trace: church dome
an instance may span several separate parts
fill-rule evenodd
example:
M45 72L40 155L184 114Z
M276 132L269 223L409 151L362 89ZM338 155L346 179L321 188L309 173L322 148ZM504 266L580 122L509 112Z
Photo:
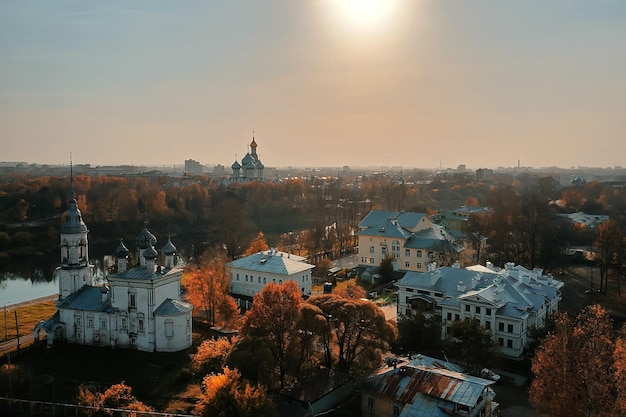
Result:
M241 165L237 162L239 161L235 161L231 166L232 169L240 169L241 167Z
M147 260L152 259L156 259L156 258L158 255L158 253L155 248L151 245L146 248L143 254L144 258Z
M242 165L244 168L248 168L252 169L256 168L256 166L254 160L250 154L248 152L245 157L242 160Z
M165 246L163 247L162 251L164 255L173 255L176 253L177 249L172 243L170 238L168 238L168 240Z
M63 234L87 233L88 231L87 227L83 221L81 212L78 208L77 202L75 198L72 198L69 203L69 206L66 212L66 216L65 221L61 228L60 232Z
M255 147L256 149L258 145L257 144L253 136L253 139L251 143L250 142L250 147L254 149Z
M136 244L139 249L146 249L150 246L152 246L156 244L157 240L156 238L153 234L148 231L147 227L144 227L144 228L141 233L137 236L136 240Z
M126 258L129 254L130 252L127 247L123 244L123 240L121 238L118 246L115 251L115 256L118 258Z

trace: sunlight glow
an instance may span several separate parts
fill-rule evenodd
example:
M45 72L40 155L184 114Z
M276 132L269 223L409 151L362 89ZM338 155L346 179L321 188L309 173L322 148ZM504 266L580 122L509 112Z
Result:
M333 4L341 20L353 27L355 29L372 30L389 24L398 10L399 0L334 0Z

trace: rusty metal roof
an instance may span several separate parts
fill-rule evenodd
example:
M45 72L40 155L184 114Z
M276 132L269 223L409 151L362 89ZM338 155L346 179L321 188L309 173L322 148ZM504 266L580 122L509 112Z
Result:
M449 370L448 369L407 366L403 366L367 379L366 389L401 403L413 403L416 397L420 394L448 402L474 407L485 390L493 381Z

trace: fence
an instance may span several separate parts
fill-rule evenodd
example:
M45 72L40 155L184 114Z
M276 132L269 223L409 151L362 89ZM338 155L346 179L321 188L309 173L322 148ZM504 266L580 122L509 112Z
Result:
M89 416L97 409L95 407L83 406L78 405L18 399L4 397L0 397L0 415L5 416L12 416L19 417L24 416L41 417L45 416L58 417L68 417ZM102 408L108 411L115 417L194 417L193 415L176 413L152 412L141 412L112 408Z

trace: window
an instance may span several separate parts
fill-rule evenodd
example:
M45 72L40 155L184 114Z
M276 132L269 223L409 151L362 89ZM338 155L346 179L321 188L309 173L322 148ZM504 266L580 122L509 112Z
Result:
M100 328L102 329L106 329L107 327L107 320L103 318L102 320L101 318L100 324Z
M266 279L264 276L263 280L263 284L266 284Z
M236 280L240 280L239 273L237 273L236 276Z
M132 293L130 293L129 296L129 306L133 308L137 307L136 306L136 294Z
M513 333L513 326L512 324L508 324L507 328L507 332L509 333Z
M125 330L127 329L127 320L126 318L122 318L121 321L121 328Z
M165 336L166 338L170 338L173 337L174 333L174 324L172 320L166 320L165 323Z
M387 251L385 250L387 249L384 245L381 249L381 251L382 255L386 255Z
M80 326L82 325L82 321L80 316L75 316L75 325Z
M461 320L460 319L460 315L459 314L455 314L455 321Z
M94 321L93 317L88 317L88 320L87 327L92 328L94 327Z
M513 340L509 339L507 339L507 348L513 348Z
M375 250L374 246L370 246L370 254L373 254Z
M403 256L407 257L410 257L410 251L409 249L405 249L405 255Z
M480 306L476 306L475 309L475 313L480 314L481 312L481 310Z
M501 347L504 346L504 339L502 338L498 338L499 347L500 345Z
M433 260L434 256L432 251L429 251L428 254L428 258L429 260Z
M410 267L410 262L406 261L408 262L405 262L405 267L408 268Z
M447 315L447 320L450 321L452 320L452 313L448 312Z
M396 405L393 405L392 408L392 416L397 417L400 415L400 407Z
M490 316L492 314L491 312L491 308L486 308L486 315Z
M504 331L504 323L499 323L498 326L498 330L500 331Z
M370 264L374 264L375 263L374 258L370 258Z
M139 332L143 332L145 331L144 326L144 320L145 319L141 318L139 319L138 320L138 330Z
M372 407L373 409L374 399L375 398L370 397L368 397L367 400L367 407L371 409Z
M259 285L261 282L261 278L259 275L258 280Z
M422 264L421 263L417 263L417 269L422 269Z
M465 305L465 310L466 312L470 312L470 305Z
M417 258L422 258L422 252L423 251L419 250L417 252Z
M489 321L485 321L485 328L486 330L490 330L491 328L491 322Z

